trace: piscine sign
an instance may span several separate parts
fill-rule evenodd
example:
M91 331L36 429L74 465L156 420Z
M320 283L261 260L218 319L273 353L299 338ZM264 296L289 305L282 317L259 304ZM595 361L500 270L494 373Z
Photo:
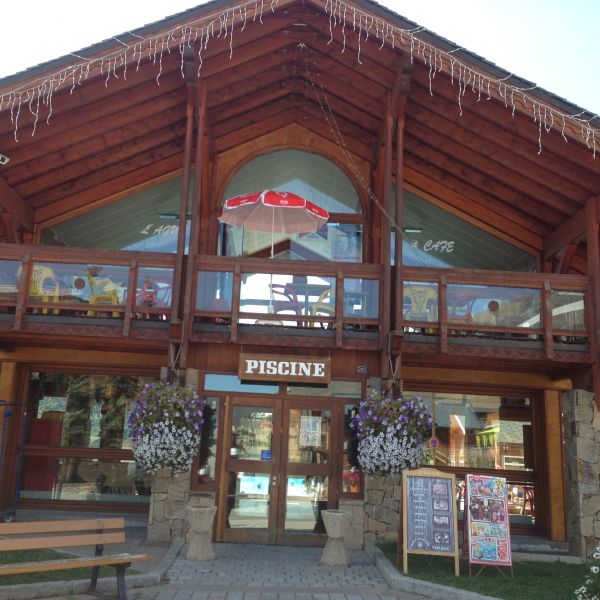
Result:
M327 384L331 379L331 359L326 357L285 356L277 355L262 355L246 353L240 353L238 377L243 380L274 381L295 381Z

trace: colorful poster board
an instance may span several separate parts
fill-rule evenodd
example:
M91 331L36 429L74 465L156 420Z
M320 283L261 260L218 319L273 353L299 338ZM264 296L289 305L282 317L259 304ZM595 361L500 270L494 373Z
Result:
M455 574L459 576L459 561L455 483L455 476L434 469L424 468L403 472L402 503L403 570L406 575L408 571L408 553L419 554L455 556Z
M466 512L467 524L466 533L468 541L468 556L470 564L475 564L501 566L512 566L511 545L508 510L507 493L507 482L505 478L493 476L466 474Z

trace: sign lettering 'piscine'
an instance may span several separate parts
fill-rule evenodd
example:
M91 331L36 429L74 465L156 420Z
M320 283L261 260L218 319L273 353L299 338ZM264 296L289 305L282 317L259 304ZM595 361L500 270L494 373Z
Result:
M326 357L284 356L262 355L246 353L240 353L238 376L243 380L272 381L295 381L327 384L331 379L331 359Z

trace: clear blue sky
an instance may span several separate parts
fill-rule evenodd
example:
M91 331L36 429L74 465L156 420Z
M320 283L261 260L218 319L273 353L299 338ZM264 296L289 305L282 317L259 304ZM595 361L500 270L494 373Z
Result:
M380 0L381 4L512 72L584 108L600 114L600 0ZM0 20L0 39L3 50L0 60L0 77L12 74L31 66L46 61L197 5L198 0L94 0L32 0L5 3Z

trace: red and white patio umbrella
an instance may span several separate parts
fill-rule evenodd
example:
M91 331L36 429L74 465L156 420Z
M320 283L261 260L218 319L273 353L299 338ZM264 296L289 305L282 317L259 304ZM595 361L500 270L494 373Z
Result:
M272 233L271 256L273 256L273 237L275 233L308 233L316 231L319 227L326 223L329 217L328 212L307 200L293 193L270 190L255 192L239 195L226 200L223 206L219 221L251 231L268 232Z

